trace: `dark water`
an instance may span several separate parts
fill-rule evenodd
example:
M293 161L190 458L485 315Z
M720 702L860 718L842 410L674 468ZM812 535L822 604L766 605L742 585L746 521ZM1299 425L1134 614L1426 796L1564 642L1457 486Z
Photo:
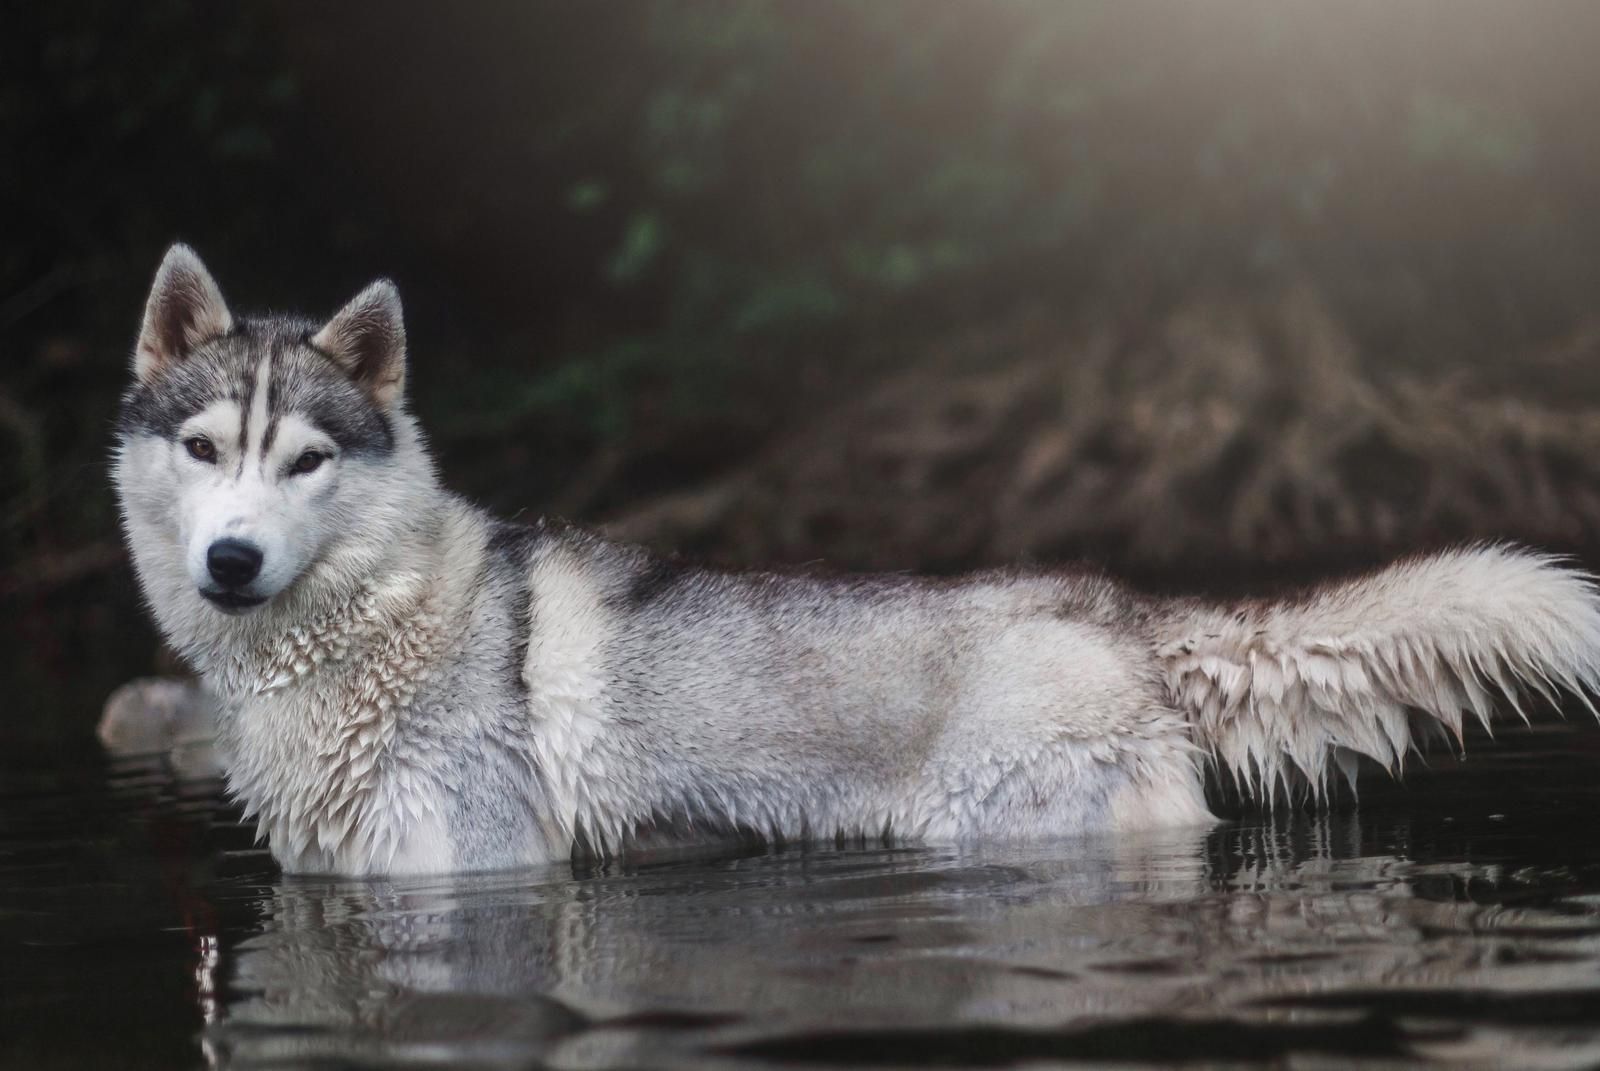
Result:
M1556 727L1513 731L1463 764L1442 756L1398 789L1369 780L1359 803L1330 814L1248 818L1212 831L1013 847L727 853L442 880L339 882L282 879L207 782L179 785L158 765L111 764L96 754L4 755L0 765L0 1058L11 1067L479 1067L1008 1066L1026 1064L1189 1064L1593 1066L1600 1056L1600 733Z

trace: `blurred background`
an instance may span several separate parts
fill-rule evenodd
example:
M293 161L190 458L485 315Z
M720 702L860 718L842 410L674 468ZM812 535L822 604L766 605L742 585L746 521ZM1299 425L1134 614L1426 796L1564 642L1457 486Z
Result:
M1467 0L1080 4L1057 0L890 0L203 4L195 0L29 4L5 3L0 83L0 678L8 682L0 740L88 737L106 693L126 678L171 667L143 610L120 540L106 468L111 426L146 288L165 245L180 237L200 249L235 308L331 312L374 275L395 277L408 307L414 401L451 485L506 514L559 514L664 548L732 562L799 561L929 571L1087 555L1154 587L1218 590L1292 580L1451 540L1510 536L1585 555L1600 543L1600 63L1600 5Z

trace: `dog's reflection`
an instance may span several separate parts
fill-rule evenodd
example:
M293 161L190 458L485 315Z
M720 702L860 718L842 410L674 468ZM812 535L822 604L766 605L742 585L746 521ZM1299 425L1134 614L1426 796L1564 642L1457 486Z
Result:
M1503 944L1480 940L1485 929L1522 924L1529 912L1471 902L1468 887L1495 888L1493 868L1410 865L1394 854L1365 855L1355 822L1327 815L1288 824L1025 848L791 851L659 862L574 876L572 869L407 882L280 881L264 903L261 931L231 949L224 1003L209 1037L218 1063L391 1059L623 1066L696 1063L753 1037L855 1028L918 1029L977 1023L1056 1029L1107 1018L1274 1016L1273 1001L1382 986L1467 985L1509 979Z

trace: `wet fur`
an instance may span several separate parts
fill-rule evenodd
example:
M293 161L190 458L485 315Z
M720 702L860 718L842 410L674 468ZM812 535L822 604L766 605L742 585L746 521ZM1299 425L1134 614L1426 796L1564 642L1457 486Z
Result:
M1432 724L1459 733L1463 709L1486 719L1520 688L1594 690L1600 657L1600 602L1588 578L1540 555L1488 546L1421 558L1284 601L1225 605L1148 599L1095 572L1001 570L954 579L720 571L678 562L562 524L506 525L442 489L403 396L404 334L392 289L365 294L326 326L280 319L234 321L193 253L174 250L157 281L120 423L115 475L139 579L164 631L219 697L219 740L231 783L288 871L354 874L446 872L516 866L682 838L967 840L1025 838L1207 822L1204 775L1215 766L1261 797L1295 785L1317 787L1358 753L1395 768ZM238 484L257 481L271 507L224 520L267 544L292 529L307 560L265 606L247 615L225 615L197 594L194 551L173 515L187 481L221 475L187 469L172 437L207 404L265 389L251 413L338 440L336 468L311 497L285 476L267 435L242 428Z

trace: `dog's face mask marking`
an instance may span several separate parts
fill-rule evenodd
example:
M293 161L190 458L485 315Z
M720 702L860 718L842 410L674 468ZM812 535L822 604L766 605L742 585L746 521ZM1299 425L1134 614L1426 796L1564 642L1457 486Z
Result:
M289 320L234 321L214 281L188 247L174 246L156 276L134 358L134 385L125 397L120 424L122 469L138 478L121 480L130 521L147 520L168 537L199 599L225 614L244 614L264 606L333 554L344 537L361 529L374 484L369 470L394 450L392 414L401 399L404 377L404 335L398 296L391 283L376 282L321 327Z
M285 589L315 557L330 534L324 525L338 488L339 452L330 435L295 414L281 415L272 442L266 442L266 426L253 434L239 402L224 400L213 403L178 427L176 440L165 444L176 489L176 514L187 569L200 594L224 611L243 612L258 606Z

